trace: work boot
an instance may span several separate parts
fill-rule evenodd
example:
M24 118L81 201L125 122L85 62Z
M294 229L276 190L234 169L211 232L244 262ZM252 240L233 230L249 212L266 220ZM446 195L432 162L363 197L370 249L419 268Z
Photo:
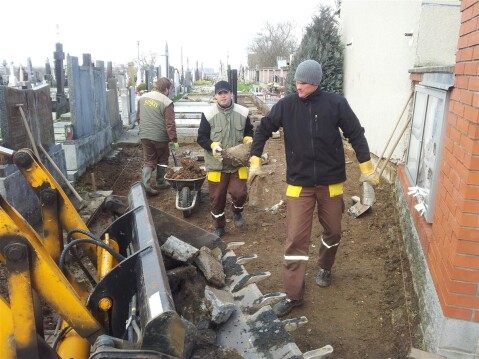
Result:
M235 227L239 228L243 226L244 224L244 220L241 213L235 213L233 219Z
M225 232L224 228L216 228L213 233L214 234L219 237L220 237L224 236Z
M326 287L330 286L331 282L331 270L321 269L323 268L321 268L316 278L316 284L321 287Z
M166 170L165 166L157 165L156 180L156 184L158 189L166 189L170 187L170 185L166 179L164 178Z
M302 306L303 304L303 299L295 300L291 300L293 299L286 298L286 299L280 302L279 302L273 306L273 312L279 317L281 317L286 315L291 312L294 307Z
M158 195L159 192L151 187L150 182L151 177L153 169L150 167L143 167L142 174L142 182L144 186L147 193L147 194L152 195Z

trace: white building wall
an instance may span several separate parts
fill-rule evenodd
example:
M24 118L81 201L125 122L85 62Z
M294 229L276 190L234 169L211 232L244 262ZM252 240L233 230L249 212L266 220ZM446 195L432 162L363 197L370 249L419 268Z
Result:
M459 1L452 0L446 1L435 1L423 2L419 27L415 65L416 67L445 65L450 66L456 63L455 57L457 49L457 43L459 35L460 23L460 5Z
M404 113L385 153L386 144L390 138L412 90L408 71L417 66L450 66L454 64L454 55L446 54L446 50L457 47L457 32L452 31L450 27L442 33L453 32L450 36L437 36L442 27L436 26L430 31L425 31L435 22L448 26L459 28L460 20L452 15L459 14L459 0L431 0L427 1L417 0L343 0L341 4L340 20L343 43L346 45L344 55L344 91L345 95L365 129L371 152L378 156L384 153L384 158L388 155L399 134L406 123L409 107ZM407 136L403 136L392 156L392 160L403 160L407 144ZM436 52L434 43L441 49ZM423 46L418 50L418 43Z

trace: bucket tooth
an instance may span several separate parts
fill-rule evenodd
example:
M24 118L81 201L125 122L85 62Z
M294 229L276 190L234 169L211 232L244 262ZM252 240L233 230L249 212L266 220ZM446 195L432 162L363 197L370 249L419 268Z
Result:
M257 283L269 277L272 274L269 272L256 272L254 273L245 275L234 287L232 290L233 293L238 291L250 284L255 283Z
M287 332L291 332L297 329L301 326L307 323L308 323L308 319L304 316L300 316L302 317L298 317L284 320L282 322L284 325L285 329Z
M274 292L272 293L268 293L259 297L253 301L252 305L249 307L245 308L245 311L251 314L256 312L257 311L261 308L267 305L273 305L286 298L286 293L278 292Z
M252 255L239 256L237 259L236 263L239 265L243 265L246 264L255 259L257 259L257 255L256 254L252 254Z
M264 307L251 315L246 314L240 310L235 310L229 320L218 327L217 341L215 342L221 347L236 348L241 357L247 359L269 359L273 358L292 359L297 359L302 358L301 352L290 336L286 331L282 323L270 308Z
M332 358L333 348L332 346L328 344L318 349L312 350L305 353L303 353L303 359L327 359Z
M229 242L231 243L227 243L226 249L229 250L233 250L242 246L246 243L244 242Z

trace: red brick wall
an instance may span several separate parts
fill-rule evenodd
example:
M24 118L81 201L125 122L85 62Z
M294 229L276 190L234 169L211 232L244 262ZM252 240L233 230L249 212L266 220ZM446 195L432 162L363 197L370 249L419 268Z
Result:
M460 319L479 322L479 105L479 0L461 0L461 23L455 69L455 82L450 99L443 152L443 158L437 195L435 214L432 226L428 225L423 218L419 216L412 206L416 203L409 201L409 205L438 295L445 316ZM409 185L402 167L398 171L400 181L406 192ZM411 76L413 81L418 79Z

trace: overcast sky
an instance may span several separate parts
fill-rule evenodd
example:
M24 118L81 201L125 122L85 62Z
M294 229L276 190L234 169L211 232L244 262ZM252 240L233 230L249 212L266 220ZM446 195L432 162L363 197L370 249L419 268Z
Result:
M234 69L247 63L247 48L257 33L262 31L265 23L275 24L288 21L295 24L297 40L301 39L302 29L311 23L313 15L319 14L319 4L334 6L334 0L302 0L287 3L268 0L223 1L213 0L187 0L166 2L162 0L117 1L91 0L74 1L62 0L25 0L18 3L10 0L2 2L0 26L2 37L0 44L0 61L6 60L9 65L13 61L15 66L26 65L28 56L32 59L33 66L43 66L48 57L52 63L55 43L61 42L65 53L79 58L81 65L83 53L90 53L93 60L111 61L117 64L135 60L138 56L138 40L140 56L152 53L163 55L168 42L170 64L180 69L182 56L185 70L188 59L190 68L197 66L218 69L220 62L227 63Z

